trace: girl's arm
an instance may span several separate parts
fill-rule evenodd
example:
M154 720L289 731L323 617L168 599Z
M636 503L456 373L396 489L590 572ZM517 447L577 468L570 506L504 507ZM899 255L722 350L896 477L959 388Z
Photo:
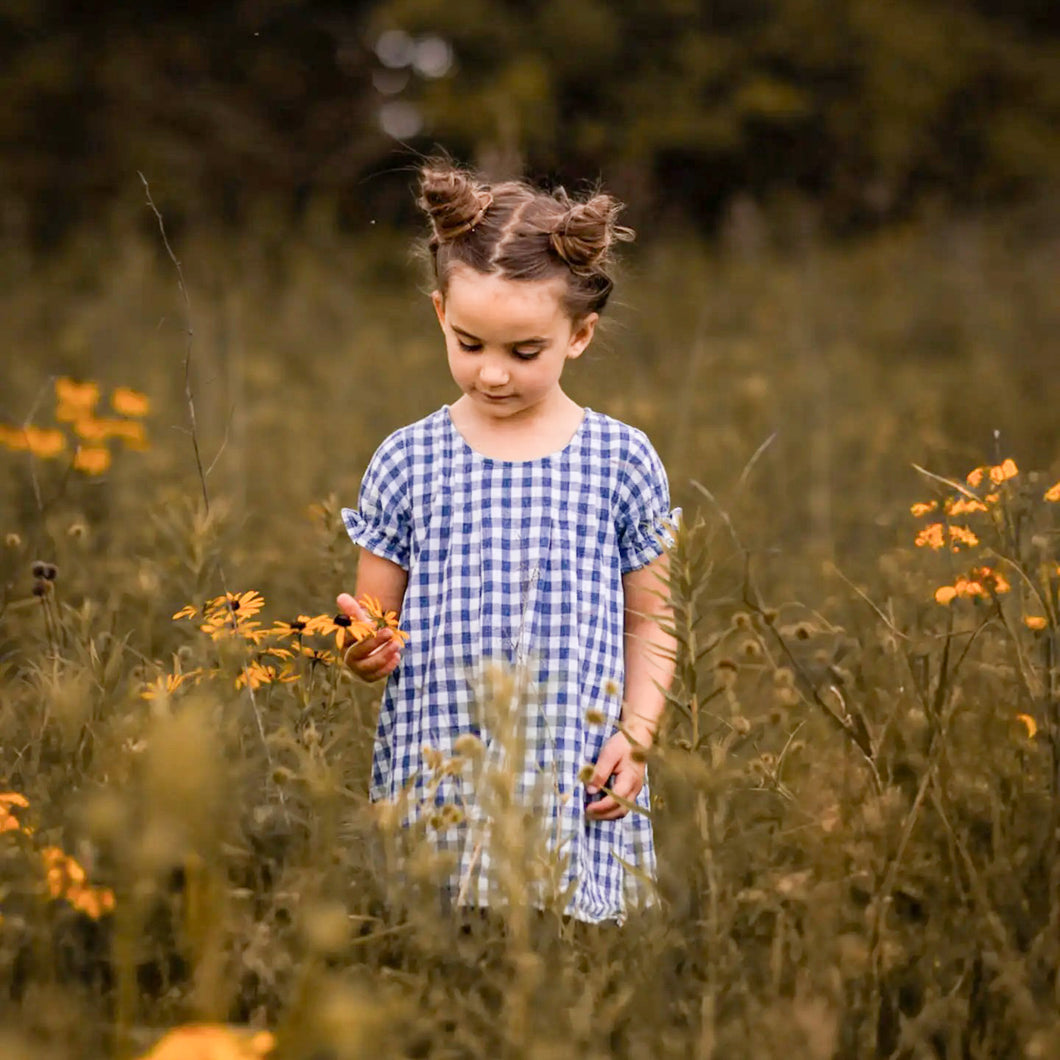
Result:
M378 599L384 611L392 610L400 615L408 579L407 572L395 563L362 549L359 557L356 590L356 596L370 595ZM354 673L366 681L373 682L388 676L400 663L402 640L385 628L344 651L344 660ZM343 613L356 620L362 620L367 617L356 599L347 592L337 596L337 605Z
M650 747L665 707L665 690L669 689L675 667L673 637L662 628L672 620L667 583L669 557L666 553L643 568L623 576L625 603L625 678L622 718L623 725L640 744Z
M668 556L664 554L646 566L623 576L625 619L625 679L621 720L629 738L621 731L613 735L605 744L596 762L593 776L587 785L588 794L595 794L614 775L611 790L626 801L633 801L643 785L644 763L633 760L634 743L644 747L651 745L665 706L665 695L674 674L673 638L661 628L670 618L667 587ZM596 819L615 819L623 816L629 811L614 799L606 795L588 806L587 812Z

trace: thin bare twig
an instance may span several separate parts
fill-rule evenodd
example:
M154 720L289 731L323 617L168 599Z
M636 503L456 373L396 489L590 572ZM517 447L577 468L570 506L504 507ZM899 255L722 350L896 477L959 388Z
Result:
M190 299L183 275L182 267L171 246L165 228L163 218L151 195L149 183L143 172L137 172L144 186L147 204L156 218L164 248L176 271L177 279L185 310L185 328L184 387L191 431L191 438L205 509L209 514L210 504L198 438L196 414L190 377L192 346L194 337Z
M164 248L175 269L185 312L184 388L189 420L190 435L205 511L210 513L210 499L198 436L196 411L191 380L191 364L194 333L191 303L181 265L168 239L162 215L152 197L148 181L142 172L137 172L144 186L147 205L155 216ZM249 675L245 659L242 664L243 678L271 776L273 769L273 761L261 713ZM236 618L222 565L218 559L217 568L229 613L234 624ZM287 803L282 787L279 792L281 804Z

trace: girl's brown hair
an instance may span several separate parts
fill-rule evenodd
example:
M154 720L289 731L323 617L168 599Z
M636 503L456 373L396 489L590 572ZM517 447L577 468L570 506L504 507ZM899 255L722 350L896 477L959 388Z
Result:
M616 223L622 204L608 194L596 193L583 200L574 200L561 188L549 194L518 180L492 184L481 181L475 174L438 160L421 167L418 204L428 216L432 229L428 248L438 289L444 293L452 266L459 263L485 274L496 274L511 280L536 280L558 275L567 278L564 305L573 320L604 309L614 283L608 271L612 246L616 241L633 239L633 231Z

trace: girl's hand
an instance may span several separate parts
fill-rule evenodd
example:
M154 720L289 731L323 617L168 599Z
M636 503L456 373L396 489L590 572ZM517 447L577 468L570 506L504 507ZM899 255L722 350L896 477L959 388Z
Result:
M645 762L633 759L634 746L625 734L619 730L604 745L596 762L593 774L586 786L588 795L594 795L606 784L615 795L631 802L636 798L644 784ZM610 795L605 794L603 798L587 804L586 814L597 820L615 820L623 817L630 811ZM646 743L651 744L650 734L646 739ZM613 774L613 783L607 783Z
M343 660L356 676L367 682L375 682L383 679L393 672L400 663L403 641L391 629L382 629L362 641L352 644L343 651ZM354 597L347 593L341 593L335 601L341 612L356 621L367 621L369 617Z

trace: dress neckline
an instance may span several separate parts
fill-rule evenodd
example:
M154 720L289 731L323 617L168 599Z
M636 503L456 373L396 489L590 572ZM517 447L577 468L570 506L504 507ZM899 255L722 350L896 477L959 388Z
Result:
M523 460L514 460L492 457L479 451L471 446L456 426L451 415L451 407L445 403L441 409L450 430L461 447L480 461L502 465L521 466L550 461L564 455L573 448L586 428L592 411L588 406L584 407L582 417L572 435L562 447L550 453Z

